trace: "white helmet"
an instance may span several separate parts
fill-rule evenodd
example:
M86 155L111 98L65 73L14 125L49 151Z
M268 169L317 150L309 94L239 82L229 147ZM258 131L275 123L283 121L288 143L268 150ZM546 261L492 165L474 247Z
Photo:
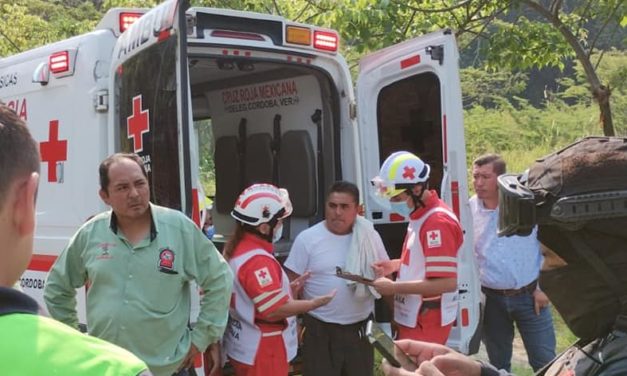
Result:
M230 215L237 220L252 226L257 226L261 224L270 222L274 219L281 219L289 216L292 212L292 205L287 190L278 188L270 184L253 184L244 190L239 196Z
M371 182L375 188L378 196L389 199L401 193L406 189L410 189L417 184L426 182L429 178L430 166L422 161L418 156L406 151L400 151L392 154L385 160L380 170L379 175L372 179Z

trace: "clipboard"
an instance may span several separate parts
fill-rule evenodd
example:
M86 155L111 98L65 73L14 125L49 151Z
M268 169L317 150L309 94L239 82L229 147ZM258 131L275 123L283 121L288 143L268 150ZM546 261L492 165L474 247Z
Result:
M374 282L374 281L375 280L366 278L360 275L350 273L342 270L342 268L338 266L336 266L336 276L340 278L345 279L359 283L370 285Z

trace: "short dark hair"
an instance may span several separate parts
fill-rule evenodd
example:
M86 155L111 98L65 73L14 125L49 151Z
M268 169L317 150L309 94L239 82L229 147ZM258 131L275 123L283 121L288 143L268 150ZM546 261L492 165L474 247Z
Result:
M506 173L506 163L500 155L494 153L485 154L480 156L473 161L473 165L480 167L488 164L492 164L494 172L498 175L502 175L502 174Z
M24 121L19 118L15 112L2 102L0 100L0 209L2 208L9 188L16 179L27 176L33 173L40 171L40 157L38 144L31 135Z
M357 186L353 183L345 181L337 181L332 184L328 190L326 195L327 199L333 193L344 193L348 194L352 196L356 204L359 204L359 190Z
M116 153L111 155L101 162L99 168L99 172L100 186L102 190L108 193L108 186L110 182L108 174L110 167L113 163L121 160L126 159L130 160L136 163L140 168L144 177L148 178L146 170L143 161L140 156L134 153Z

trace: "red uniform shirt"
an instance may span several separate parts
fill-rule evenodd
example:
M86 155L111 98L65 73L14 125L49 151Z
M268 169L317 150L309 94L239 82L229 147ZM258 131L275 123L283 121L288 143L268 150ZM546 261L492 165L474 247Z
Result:
M274 323L267 322L269 314L275 311L289 300L289 296L288 292L283 290L282 285L282 278L283 272L280 265L273 255L273 244L254 235L246 233L234 252L232 257L236 257L255 249L261 249L268 252L269 257L263 256L254 256L241 266L238 272L237 278L248 296L253 301L255 308L255 321L263 331L270 330L280 330L284 327L285 323L281 321Z
M457 263L449 258L456 258L463 241L463 233L459 223L446 214L441 212L435 212L428 217L420 228L419 240L423 250L425 259L425 278L444 277L457 278ZM436 191L430 190L431 196L424 202L425 206L417 209L410 216L410 220L417 220L435 207L442 207L452 212L452 211L439 197ZM409 251L406 244L404 244L401 259L403 263L408 264L409 260Z

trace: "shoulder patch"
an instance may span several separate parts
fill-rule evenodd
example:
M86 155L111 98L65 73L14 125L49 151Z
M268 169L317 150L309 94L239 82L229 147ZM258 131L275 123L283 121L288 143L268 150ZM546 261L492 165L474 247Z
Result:
M264 287L272 283L273 281L271 276L267 267L264 267L259 269L254 272L255 276L260 287Z
M426 235L427 237L427 247L430 248L440 247L442 245L441 234L440 230L434 230L430 231L427 231Z

